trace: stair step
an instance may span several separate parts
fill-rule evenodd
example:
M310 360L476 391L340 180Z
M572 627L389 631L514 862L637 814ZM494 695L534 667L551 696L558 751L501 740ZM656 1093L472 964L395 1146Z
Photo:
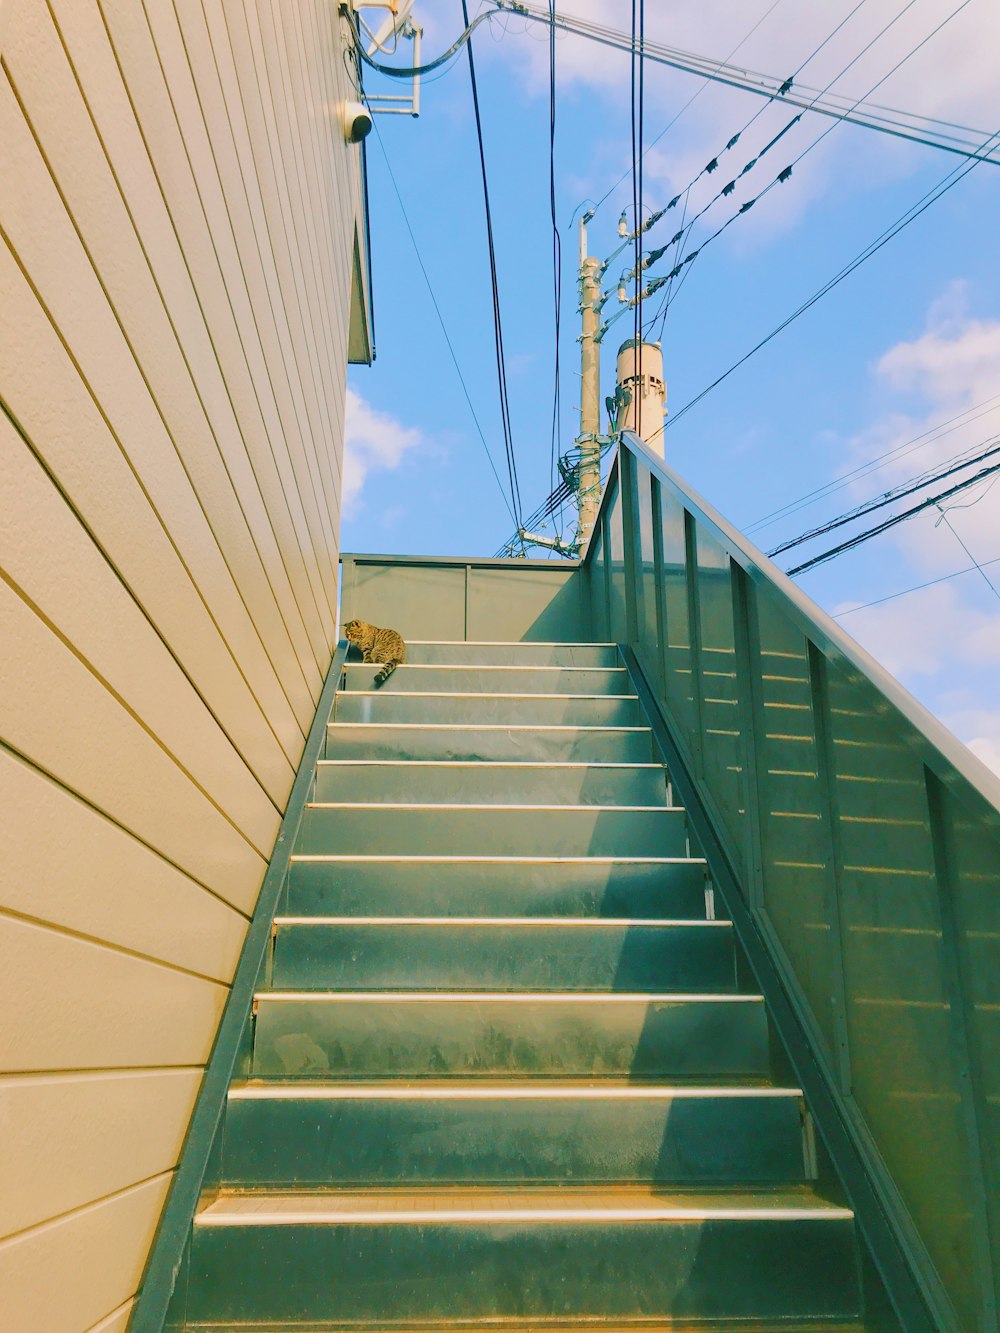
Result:
M620 695L590 694L490 693L399 693L382 689L370 691L349 691L336 694L333 721L355 722L496 723L526 725L639 725L642 720L637 697L627 692Z
M331 1309L352 1323L502 1318L508 1315L544 1319L687 1318L856 1318L860 1309L852 1214L805 1191L706 1193L567 1188L557 1190L450 1190L301 1193L223 1193L196 1216L187 1296L189 1317L301 1324L330 1317Z
M325 758L384 759L408 759L595 762L645 762L655 759L651 730L644 726L523 726L500 724L481 726L459 724L350 722L340 721L328 725Z
M402 855L419 853L462 856L495 855L570 856L686 856L688 852L686 814L682 808L533 806L477 806L398 804L311 804L306 807L294 851L299 854L320 853Z
M494 858L374 857L366 858L292 856L286 909L290 915L437 916L573 916L696 919L705 917L705 862L695 858L636 860Z
M656 1081L766 1083L770 1069L767 1019L761 997L744 995L709 996L468 992L464 994L416 993L262 992L257 995L252 1069L255 1077L352 1078L530 1078L565 1079L614 1078L635 1082Z
M366 760L321 760L316 769L314 796L316 801L391 802L604 805L666 805L666 772L662 765L557 763Z
M228 1100L221 1180L228 1186L310 1187L449 1184L705 1184L794 1183L804 1179L801 1095L796 1089L644 1088L618 1084L470 1083L297 1084L252 1084L232 1088Z
M617 647L614 643L582 643L425 641L407 640L407 661L413 664L481 664L488 665L614 667L621 665Z
M413 692L535 694L610 695L630 693L629 675L623 666L616 665L608 667L536 665L436 664L407 663L398 667L379 688L381 692L406 693ZM348 691L372 691L375 678L382 665L356 662L347 664L343 687Z
M723 993L736 990L735 955L731 923L721 921L626 921L589 918L316 918L281 918L275 920L272 985L279 989L466 990L478 986L500 991L528 990Z

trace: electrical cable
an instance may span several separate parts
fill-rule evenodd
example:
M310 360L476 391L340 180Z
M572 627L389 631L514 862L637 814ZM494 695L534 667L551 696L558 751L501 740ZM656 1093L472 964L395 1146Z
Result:
M985 582L996 597L1000 601L1000 592L986 574L981 564L977 560L948 517L949 510L942 509L939 503L940 517L939 522L943 521L956 539L967 557L971 560Z
M926 446L996 410L1000 405L1000 395L995 395L934 426L917 436L869 460L832 481L819 487L767 514L742 529L748 535L776 522L780 519L811 505L833 492L842 489L860 476L879 470L889 462Z
M475 124L481 169L493 305L495 350L503 436L514 512L519 516L522 511L509 408L498 279L485 153L472 42L469 36L466 48L468 57ZM473 25L469 23L467 0L461 0L467 34Z
M377 72L391 77L410 78L430 73L444 64L454 56L466 42L471 44L471 35L480 24L493 18L497 11L493 9L486 10L469 23L466 8L463 4L466 25L465 29L451 46L440 56L419 66L401 67L386 65L376 61L365 51L358 18L352 7L347 7L348 18L353 30L356 47L360 58L371 68Z
M673 415L662 429L670 429L700 402L802 315L947 193L977 166L982 158L976 157L965 163L961 163L949 172L836 274L742 356ZM983 141L983 148L1000 141L1000 130L996 130Z
M555 175L556 99L555 0L548 0L552 19L549 28L550 119L549 124L549 185L552 244L554 318L554 378L551 445L550 456L550 486L554 489L557 463L561 414L560 369L561 307L561 238L557 221Z
M414 252L465 398L492 472L495 478L505 507L513 523L518 522L508 500L495 465L457 357L410 222L377 122L373 122L377 138Z
M1000 438L996 436L986 443L992 446L971 457L965 456L958 460L952 460L888 491L879 496L832 520L784 542L766 553L771 558L843 526L921 489L1000 453L1000 444L995 442Z
M963 569L957 570L948 574L896 592L885 597L877 599L861 605L850 607L841 612L832 614L834 619L839 619L863 610L882 605L921 590L946 582L977 570L981 573L983 569L1000 563L1000 556L986 561L975 563Z
M827 562L916 515L934 506L939 506L940 501L959 493L987 477L1000 472L1000 463L996 463L934 496L928 497L916 505L849 539L785 571L789 577L799 574Z
M647 147L644 152L648 153L665 136L698 97L704 92L708 85L708 81L700 83L696 90ZM722 61L717 62L716 70L722 69L784 0L773 0L773 3ZM631 173L627 170L618 179L592 207L595 214ZM859 0L860 4L866 0Z
M840 124L844 123L852 111L865 100L972 1L963 0L958 6L869 89L867 93L856 99L847 112L831 124L808 145L765 187L754 197L744 202L741 208L704 241L695 252L683 261L689 265L671 298L677 297L690 274L690 263L726 231L730 225L744 215L774 188L790 179L794 168ZM918 1L909 0L904 6L831 81L823 90L824 94ZM781 132L768 144L755 161L777 142L797 121L803 113L789 121ZM735 186L735 180L728 185L703 209L703 213L720 197ZM669 300L663 316L665 323ZM699 214L690 226L703 214Z

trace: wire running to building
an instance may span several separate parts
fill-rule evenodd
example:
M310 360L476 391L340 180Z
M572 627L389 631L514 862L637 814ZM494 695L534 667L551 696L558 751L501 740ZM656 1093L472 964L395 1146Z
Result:
M493 309L494 336L502 431L510 483L513 511L519 524L522 510L513 440L508 396L499 287L485 153L474 58L471 39L471 27L466 0L461 0L466 29L467 51L476 131L482 179Z
M556 33L554 0L549 0L551 19L549 30L549 77L550 81L549 154L549 196L552 237L553 297L554 307L554 375L550 462L550 486L554 488L559 450L559 437L561 417L560 355L561 325L561 239L557 221L555 171L556 112Z

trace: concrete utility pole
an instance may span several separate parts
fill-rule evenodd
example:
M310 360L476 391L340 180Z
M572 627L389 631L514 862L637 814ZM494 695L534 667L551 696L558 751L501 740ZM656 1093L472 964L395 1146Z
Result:
M599 314L594 305L600 297L599 260L587 254L587 220L589 215L585 214L579 224L579 260L580 307L582 315L582 337L581 427L577 443L580 451L578 504L579 510L577 542L581 549L585 547L594 527L601 499L600 462L600 345L596 338L599 325Z

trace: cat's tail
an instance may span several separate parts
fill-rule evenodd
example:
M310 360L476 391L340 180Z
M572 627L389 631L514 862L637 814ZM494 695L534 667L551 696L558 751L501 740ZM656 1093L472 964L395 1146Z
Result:
M395 670L400 663L400 659L390 659L384 664L382 668L374 677L373 684L375 688L379 688Z

